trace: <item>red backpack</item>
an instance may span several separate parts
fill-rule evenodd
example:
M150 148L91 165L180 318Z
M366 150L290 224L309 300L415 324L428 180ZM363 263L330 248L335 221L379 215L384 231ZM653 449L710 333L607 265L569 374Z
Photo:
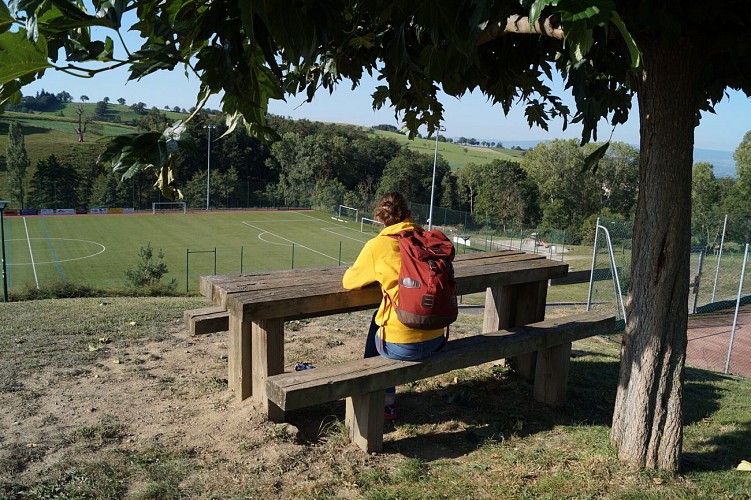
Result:
M392 236L398 240L401 258L401 268L399 278L397 300L391 300L399 320L405 326L416 329L432 330L446 327L457 319L458 311L453 262L455 254L454 244L439 230L421 231L407 230Z

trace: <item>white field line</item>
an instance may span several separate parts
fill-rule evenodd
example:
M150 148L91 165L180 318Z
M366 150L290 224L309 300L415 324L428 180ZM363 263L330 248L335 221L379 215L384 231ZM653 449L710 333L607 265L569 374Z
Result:
M248 222L244 222L242 223L257 230L262 233L258 235L262 242L263 241L269 243L269 242L260 238L261 234L270 234L275 237L288 242L296 246L303 248L339 263L339 257L333 257L324 253L318 251L305 245L283 237L277 234L258 227L253 225Z
M27 225L26 216L23 219L29 251L33 272L35 280L36 288L39 289L39 283L37 273L30 241L29 233Z
M359 243L364 243L368 240L364 240L345 235L342 234L333 229L322 227L321 230L335 235L340 237L349 239L355 241Z
M30 238L36 240L49 240L70 241L90 243L99 247L101 249L94 253L88 255L53 261L43 261L41 262L37 261L33 262L37 265L46 264L52 264L68 262L86 259L94 257L106 251L106 247L102 244L94 241L68 238ZM16 262L7 264L10 266L26 266L32 263L29 262ZM19 239L11 239L5 241L24 241L25 239L21 238Z
M338 230L343 230L350 231L354 232L358 234L363 234L359 229L348 226L343 226L339 224L330 224L326 227L331 228L335 228ZM307 217L323 223L327 221L308 215L309 214L298 213L299 215ZM344 237L344 236L332 230L321 227L320 229L325 231L334 232L334 233ZM356 241L365 243L361 240L360 240L354 240ZM371 238L367 238L365 241L369 240Z
M300 219L269 219L265 220L257 220L251 221L249 222L256 223L266 223L287 222L302 222L302 220ZM320 219L315 219L318 220Z

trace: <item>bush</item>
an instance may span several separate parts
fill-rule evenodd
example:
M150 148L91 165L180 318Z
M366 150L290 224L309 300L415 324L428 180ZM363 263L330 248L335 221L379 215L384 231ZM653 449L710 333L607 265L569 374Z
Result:
M106 295L106 292L95 289L87 285L83 285L65 281L61 281L38 288L30 286L19 292L13 292L9 294L9 300L15 301L34 300L62 298L71 298L94 297Z
M168 273L168 267L164 260L164 252L160 249L155 259L150 241L145 248L141 247L139 254L140 259L135 268L126 270L126 281L131 287L140 289L152 296L167 294L171 294L175 289L177 285L176 278L166 285L161 282L162 277Z

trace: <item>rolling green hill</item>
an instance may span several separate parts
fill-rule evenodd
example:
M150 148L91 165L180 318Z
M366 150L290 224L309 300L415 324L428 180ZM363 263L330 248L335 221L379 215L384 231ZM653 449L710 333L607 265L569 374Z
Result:
M93 121L88 124L84 143L78 142L76 131L79 106L84 110L84 116L93 116L97 103L74 103L61 104L45 112L31 113L9 112L0 115L0 186L6 185L5 161L4 157L8 142L8 132L11 121L19 122L23 128L26 148L31 164L27 174L27 179L32 177L38 161L55 154L61 162L75 164L87 163L99 156L106 144L106 137L135 132L136 127L124 124L136 120L139 116L130 106L108 103L107 114L113 121ZM497 159L518 161L523 152L515 150L497 149L461 145L445 142L438 142L438 153L448 162L452 169L457 169L470 162L482 164ZM431 139L419 139L409 140L405 135L393 132L374 130L375 135L389 138L405 145L410 149L430 156L434 155L435 141ZM171 120L186 118L187 114L166 110L159 110Z
M99 140L104 137L136 132L136 127L122 124L95 121L88 124L84 143L79 143L76 131L77 123L73 105L69 105L55 112L34 114L9 112L0 115L0 156L4 157L5 152L8 142L8 133L10 122L15 121L22 125L27 152L31 161L32 169L38 160L45 158L54 153L57 157L63 160L84 156L89 157L96 157L104 149L104 142ZM90 110L85 111L85 116L90 116L94 109L92 105ZM58 116L61 111L64 116Z
M438 153L448 162L452 169L456 169L468 163L485 164L497 159L512 161L519 161L523 151L504 149L498 149L470 146L466 146L445 142L438 142ZM435 147L435 140L431 139L422 139L418 138L411 140L404 134L379 130L374 131L379 136L391 138L405 145L409 148L424 154L434 155Z
M136 132L136 127L122 123L117 123L106 121L93 121L88 124L84 143L79 142L76 132L77 124L77 108L83 107L84 116L93 116L97 103L64 103L49 111L34 113L6 112L0 115L0 186L5 185L4 157L8 142L8 134L10 122L15 121L22 124L26 148L31 164L27 174L27 179L32 176L37 162L54 154L63 163L79 164L81 158L96 159L105 147L107 137ZM140 117L130 106L109 103L107 114L112 118L120 122L129 122ZM184 114L171 111L159 110L171 120L188 117Z

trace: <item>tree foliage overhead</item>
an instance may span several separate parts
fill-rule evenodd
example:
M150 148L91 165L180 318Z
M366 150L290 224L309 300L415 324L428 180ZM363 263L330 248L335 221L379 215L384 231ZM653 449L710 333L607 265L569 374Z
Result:
M622 25L610 0L600 0L596 9L579 0L471 1L450 0L411 2L384 0L364 3L347 0L295 1L292 16L288 2L219 0L210 2L186 1L94 2L94 12L87 12L80 3L33 1L0 6L0 50L0 106L18 100L22 86L53 70L89 76L107 68L127 65L131 79L140 79L152 73L182 67L200 78L199 108L210 95L222 93L222 109L228 116L229 131L242 122L255 136L275 137L265 118L269 100L301 93L311 99L318 90L331 91L346 79L356 86L365 73L377 75L381 83L373 95L373 107L392 106L412 135L424 123L431 134L442 120L443 108L438 98L438 89L457 97L478 89L507 111L519 100L525 102L528 122L546 128L548 120L558 115L568 120L570 111L545 83L555 70L568 74L577 94L588 103L572 119L583 122L585 138L595 136L597 119L610 113L613 123L622 123L630 106L629 89L593 79L584 58L596 38L612 38L608 47L630 45L614 34ZM114 41L128 27L142 36L142 46L116 49ZM505 31L532 33L544 29L552 36L498 36ZM570 28L564 46L568 57L560 57L562 28ZM148 135L141 146L159 149L158 139ZM531 12L540 21L526 26L521 18ZM96 32L112 33L97 38L90 29L105 28ZM126 25L134 13L138 20L131 26ZM145 165L157 171L163 164ZM625 47L619 58L630 56ZM66 61L57 60L61 49ZM95 60L102 65L86 65Z

